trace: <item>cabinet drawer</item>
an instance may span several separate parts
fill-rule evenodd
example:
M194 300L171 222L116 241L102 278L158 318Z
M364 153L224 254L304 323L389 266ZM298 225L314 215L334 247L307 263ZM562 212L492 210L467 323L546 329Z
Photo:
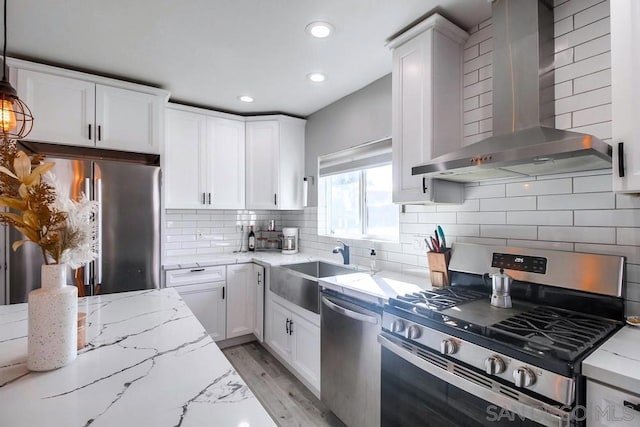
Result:
M591 427L603 427L607 426L620 427L628 427L640 425L640 395L588 380L587 383L587 425Z
M166 276L166 286L171 287L195 284L207 282L224 281L226 280L226 266L215 266L213 267L197 267L189 269L184 269L167 271Z

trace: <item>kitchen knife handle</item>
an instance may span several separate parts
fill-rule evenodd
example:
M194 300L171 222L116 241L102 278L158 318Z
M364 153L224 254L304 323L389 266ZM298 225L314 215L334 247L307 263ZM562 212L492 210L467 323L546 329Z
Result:
M424 175L422 178L422 189L424 194L426 194L429 189L426 183L426 178Z
M92 125L90 124L88 124L88 139L91 140L92 140Z
M624 143L619 141L618 146L618 173L621 178L625 176L624 163Z

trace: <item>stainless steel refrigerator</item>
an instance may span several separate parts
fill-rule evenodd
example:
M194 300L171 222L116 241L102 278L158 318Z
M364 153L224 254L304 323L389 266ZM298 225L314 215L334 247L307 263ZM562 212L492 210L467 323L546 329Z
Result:
M128 154L95 150L66 148L62 150L49 145L30 144L30 148L37 147L36 152L43 152L41 145L57 151L55 155L47 154L46 161L55 162L53 174L68 187L71 197L76 199L83 193L101 203L97 216L98 244L98 256L96 260L77 270L68 270L67 280L69 285L77 285L81 294L92 295L158 288L160 283L160 169L157 165L158 156ZM7 242L9 303L26 303L28 292L40 286L40 268L44 261L39 246L28 242L14 252L10 247L12 242L21 238L18 232L11 228ZM104 154L100 159L91 157L98 153Z

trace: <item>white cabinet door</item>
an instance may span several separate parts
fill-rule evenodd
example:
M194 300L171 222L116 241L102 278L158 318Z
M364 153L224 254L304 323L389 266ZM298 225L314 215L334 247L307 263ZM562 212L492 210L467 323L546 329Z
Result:
M220 118L207 118L207 147L211 153L208 157L210 162L207 166L206 171L209 183L209 190L211 194L211 208L218 209L244 209L245 205L245 125L242 121Z
M257 278L254 272L253 264L227 265L227 313L226 336L227 339L245 335L253 333L255 328L256 308L256 295L255 291Z
M34 120L33 128L27 139L37 141L83 146L94 146L93 126L95 121L95 84L91 82L64 77L22 69L12 69L12 79L16 85L19 97L27 104L33 114Z
M101 148L134 152L160 154L160 138L158 132L160 121L160 105L157 96L125 89L100 85L96 85L96 147Z
M180 286L176 288L178 292L187 305L206 330L211 336L214 341L225 339L226 302L224 298L224 294L225 282L214 282L204 284Z
M246 209L276 209L278 205L278 168L288 166L279 164L279 123L275 121L246 122Z
M412 167L428 162L433 158L462 147L462 70L462 47L469 34L437 15L433 15L416 26L422 28L423 32L409 31L413 36L401 35L392 41L392 125L393 147L392 165L393 171L393 203L421 203L430 201L431 192L420 176L413 176L411 172Z
M587 379L587 427L631 427L640 425L640 395L610 387ZM638 409L630 407L633 406Z
M291 315L290 311L271 299L267 306L269 311L268 316L268 326L267 343L277 354L287 361L289 361L291 357L291 339L289 326L291 321Z
M293 367L310 383L319 390L320 388L320 370L321 342L320 327L293 313L291 326L292 330L292 355L291 353Z
M611 30L611 71L613 166L613 191L628 193L640 193L640 126L637 121L640 116L640 81L637 77L637 73L640 68L640 28L637 24L640 19L640 3L636 0L616 0L610 2ZM620 173L619 160L622 158L624 173ZM619 148L621 143L623 151L620 157Z
M427 46L426 39L431 34L424 33L393 50L392 59L392 91L393 113L392 119L393 139L393 155L392 159L393 179L393 202L409 201L422 197L421 182L421 177L411 175L411 167L431 158L430 144L424 144L424 132L430 131L423 126L429 115L424 100L425 85L430 79L430 68L426 62L427 56L426 50Z
M265 295L265 268L257 264L253 264L254 275L256 279L255 295L256 301L256 315L254 333L259 342L263 342L264 338L264 317Z
M201 162L206 162L206 153L203 149L206 129L206 118L200 115L177 110L167 109L166 113L167 121L167 142L165 147L164 166L165 207L171 209L204 209L203 196L207 191L205 187L206 183L201 176Z

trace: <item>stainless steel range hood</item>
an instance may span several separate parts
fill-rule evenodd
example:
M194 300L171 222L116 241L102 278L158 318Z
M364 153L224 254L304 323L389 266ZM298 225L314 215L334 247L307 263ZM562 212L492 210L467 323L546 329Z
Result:
M412 175L423 175L452 181L471 182L500 178L541 175L611 168L611 146L593 136L553 128L555 118L554 99L554 71L553 6L545 1L517 0L494 0L492 17L493 43L493 130L494 136L434 159L426 164L412 167Z

